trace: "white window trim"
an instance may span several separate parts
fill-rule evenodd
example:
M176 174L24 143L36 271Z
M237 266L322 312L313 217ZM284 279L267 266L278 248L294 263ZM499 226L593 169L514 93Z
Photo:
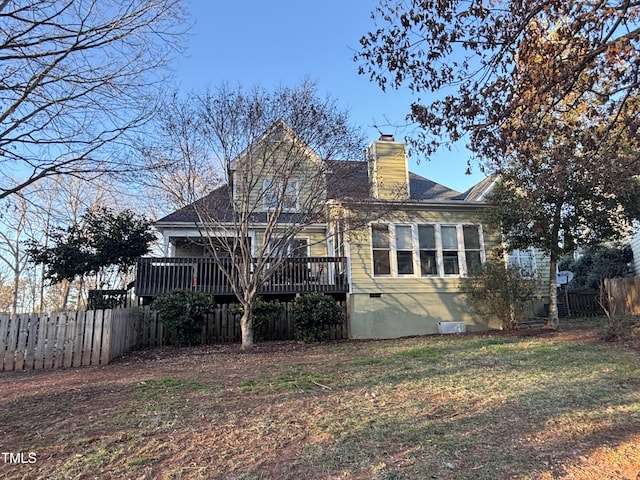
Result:
M392 230L390 234L391 244L391 275L395 277L404 278L416 277L416 256L417 246L416 241L417 229L410 223L393 223L395 224L388 224L393 226ZM413 246L412 253L413 273L409 274L400 274L398 271L398 262L397 255L398 251L397 246L397 239L396 230L398 226L411 228L411 237Z
M395 238L394 229L389 229L393 225L392 223L378 222L374 222L369 225L370 246L369 244L370 257L371 273L373 277L378 278L391 278L397 275L397 268L396 271L396 275L394 275L394 263L392 259L393 246L395 243ZM390 267L390 274L375 274L374 271L375 266L373 240L372 229L373 231L373 225L386 225L389 237L389 246L388 251ZM375 250L382 250L382 248L375 247Z
M515 249L507 254L507 264L510 265L514 264L516 266L524 273L526 277L531 278L537 276L537 264L536 251L534 247L530 247L524 250L520 249ZM531 271L527 271L526 266L523 266L521 260L523 255L527 255L529 257L531 266ZM512 258L514 258L518 261L512 262Z
M459 223L419 222L401 223L373 222L369 225L370 239L369 246L372 278L460 278L468 276L468 267L466 263L466 251L464 243L464 234L463 227L468 226L477 227L479 238L481 263L485 263L486 259L483 225L469 222ZM389 235L389 248L390 274L374 274L373 241L371 229L374 224L387 226ZM422 274L420 258L420 253L418 229L419 225L434 225L434 230L437 274ZM396 226L411 226L413 246L413 274L398 274ZM458 268L459 274L444 274L444 260L441 227L456 227Z

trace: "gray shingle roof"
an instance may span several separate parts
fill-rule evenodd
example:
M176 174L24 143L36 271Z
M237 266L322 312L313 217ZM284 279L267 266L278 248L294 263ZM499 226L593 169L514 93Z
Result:
M327 194L329 198L354 198L363 200L370 199L369 193L368 170L367 163L362 161L328 161L328 167L334 179L327 182ZM228 185L223 185L192 204L182 208L158 220L155 224L178 223L195 223L199 222L198 212L206 212L203 216L213 218L221 222L232 222L234 216ZM484 180L463 194L414 173L409 172L410 201L429 201L458 203L458 202L482 200L481 193L491 185L491 176ZM281 221L294 222L299 214L284 213ZM266 221L266 213L256 213L254 221L258 223Z

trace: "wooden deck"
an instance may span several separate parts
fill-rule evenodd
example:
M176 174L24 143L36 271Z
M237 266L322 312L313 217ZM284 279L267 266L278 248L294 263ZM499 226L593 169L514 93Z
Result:
M138 297L150 297L182 289L198 291L213 295L234 295L227 276L233 272L233 259L229 259L226 264L220 265L212 258L143 257L138 259L134 288ZM297 257L287 259L275 270L269 279L260 289L260 294L289 294L318 292L329 293L344 293L348 291L346 272L346 259L342 257Z

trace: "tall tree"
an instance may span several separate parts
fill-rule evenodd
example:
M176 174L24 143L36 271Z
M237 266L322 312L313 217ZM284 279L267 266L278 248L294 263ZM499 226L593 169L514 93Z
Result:
M420 95L436 92L437 96L417 100L411 107L409 118L424 128L413 140L413 145L429 154L445 143L458 141L468 134L470 147L483 159L500 161L507 147L503 128L504 122L520 116L528 129L547 115L554 115L554 102L539 104L539 94L558 100L569 99L578 100L587 95L595 95L609 112L608 121L617 123L623 120L614 113L632 110L635 114L625 115L637 129L636 100L640 84L638 80L640 27L638 23L640 4L626 0L592 1L502 0L498 1L474 0L421 1L415 0L382 0L372 15L377 28L361 38L361 49L355 56L360 72L368 75L383 88L406 86ZM548 38L552 32L554 38L541 44L541 38Z
M177 91L163 99L160 103L157 114L151 122L151 130L162 134L141 137L136 147L144 165L148 167L140 172L136 177L145 188L147 202L152 211L166 213L189 204L204 196L224 181L224 166L210 158L211 152L208 145L207 126L202 116L202 103L198 95L194 91L183 97Z
M0 60L2 64L0 71L0 199L17 192L44 177L56 175L71 175L89 177L128 169L129 157L119 152L127 141L127 133L145 123L153 111L154 101L162 84L164 68L174 52L178 49L184 15L181 0L60 0L0 0Z
M25 197L19 196L12 202L3 202L0 218L0 264L2 268L9 271L11 277L12 299L10 310L13 314L18 312L21 277L28 264L28 252L25 244L34 225L30 222L31 206Z
M469 146L486 169L501 174L502 183L493 196L509 248L537 247L547 253L551 261L549 324L557 324L555 265L560 255L578 246L622 235L639 212L637 176L640 172L639 50L638 5L624 0L608 2L485 1L406 2L400 3L382 0L376 17L387 25L361 39L363 49L356 57L363 62L360 72L368 72L383 88L389 83L398 88L406 82L416 92L433 91L443 95L429 103L412 105L410 117L424 127L413 144L429 153L445 142L458 141L468 133Z
M640 147L640 137L622 125L608 122L604 113L598 107L596 98L589 101L573 102L581 107L573 110L559 108L554 116L546 116L530 134L527 142L511 147L500 170L501 182L491 196L495 209L491 211L495 221L503 230L506 244L512 249L534 246L547 254L550 260L549 283L549 324L554 327L558 321L556 301L556 268L558 260L563 254L603 242L616 240L630 234L633 220L640 217L640 167L635 158ZM513 129L522 129L520 120L513 120Z
M310 226L327 220L327 203L332 191L340 190L339 183L352 180L349 172L332 172L332 160L361 158L364 144L362 133L350 124L347 112L340 108L334 99L320 96L313 82L306 81L297 87L280 87L274 90L234 88L225 85L197 96L201 123L198 127L207 139L206 155L186 155L182 149L181 165L185 165L184 171L194 171L193 166L209 169L222 175L223 185L184 208L197 219L195 223L208 250L225 276L243 309L241 324L243 348L251 348L253 344L253 321L251 312L260 288L289 257L300 253L293 238ZM191 183L191 192L198 192L198 184ZM198 181L198 176L188 176L193 183Z

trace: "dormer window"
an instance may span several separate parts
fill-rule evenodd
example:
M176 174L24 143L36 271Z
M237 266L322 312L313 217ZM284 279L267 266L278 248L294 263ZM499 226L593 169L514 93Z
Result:
M264 210L269 211L279 209L283 211L297 211L299 208L298 202L299 194L299 184L297 179L290 179L282 181L276 179L268 178L263 181L263 206Z

